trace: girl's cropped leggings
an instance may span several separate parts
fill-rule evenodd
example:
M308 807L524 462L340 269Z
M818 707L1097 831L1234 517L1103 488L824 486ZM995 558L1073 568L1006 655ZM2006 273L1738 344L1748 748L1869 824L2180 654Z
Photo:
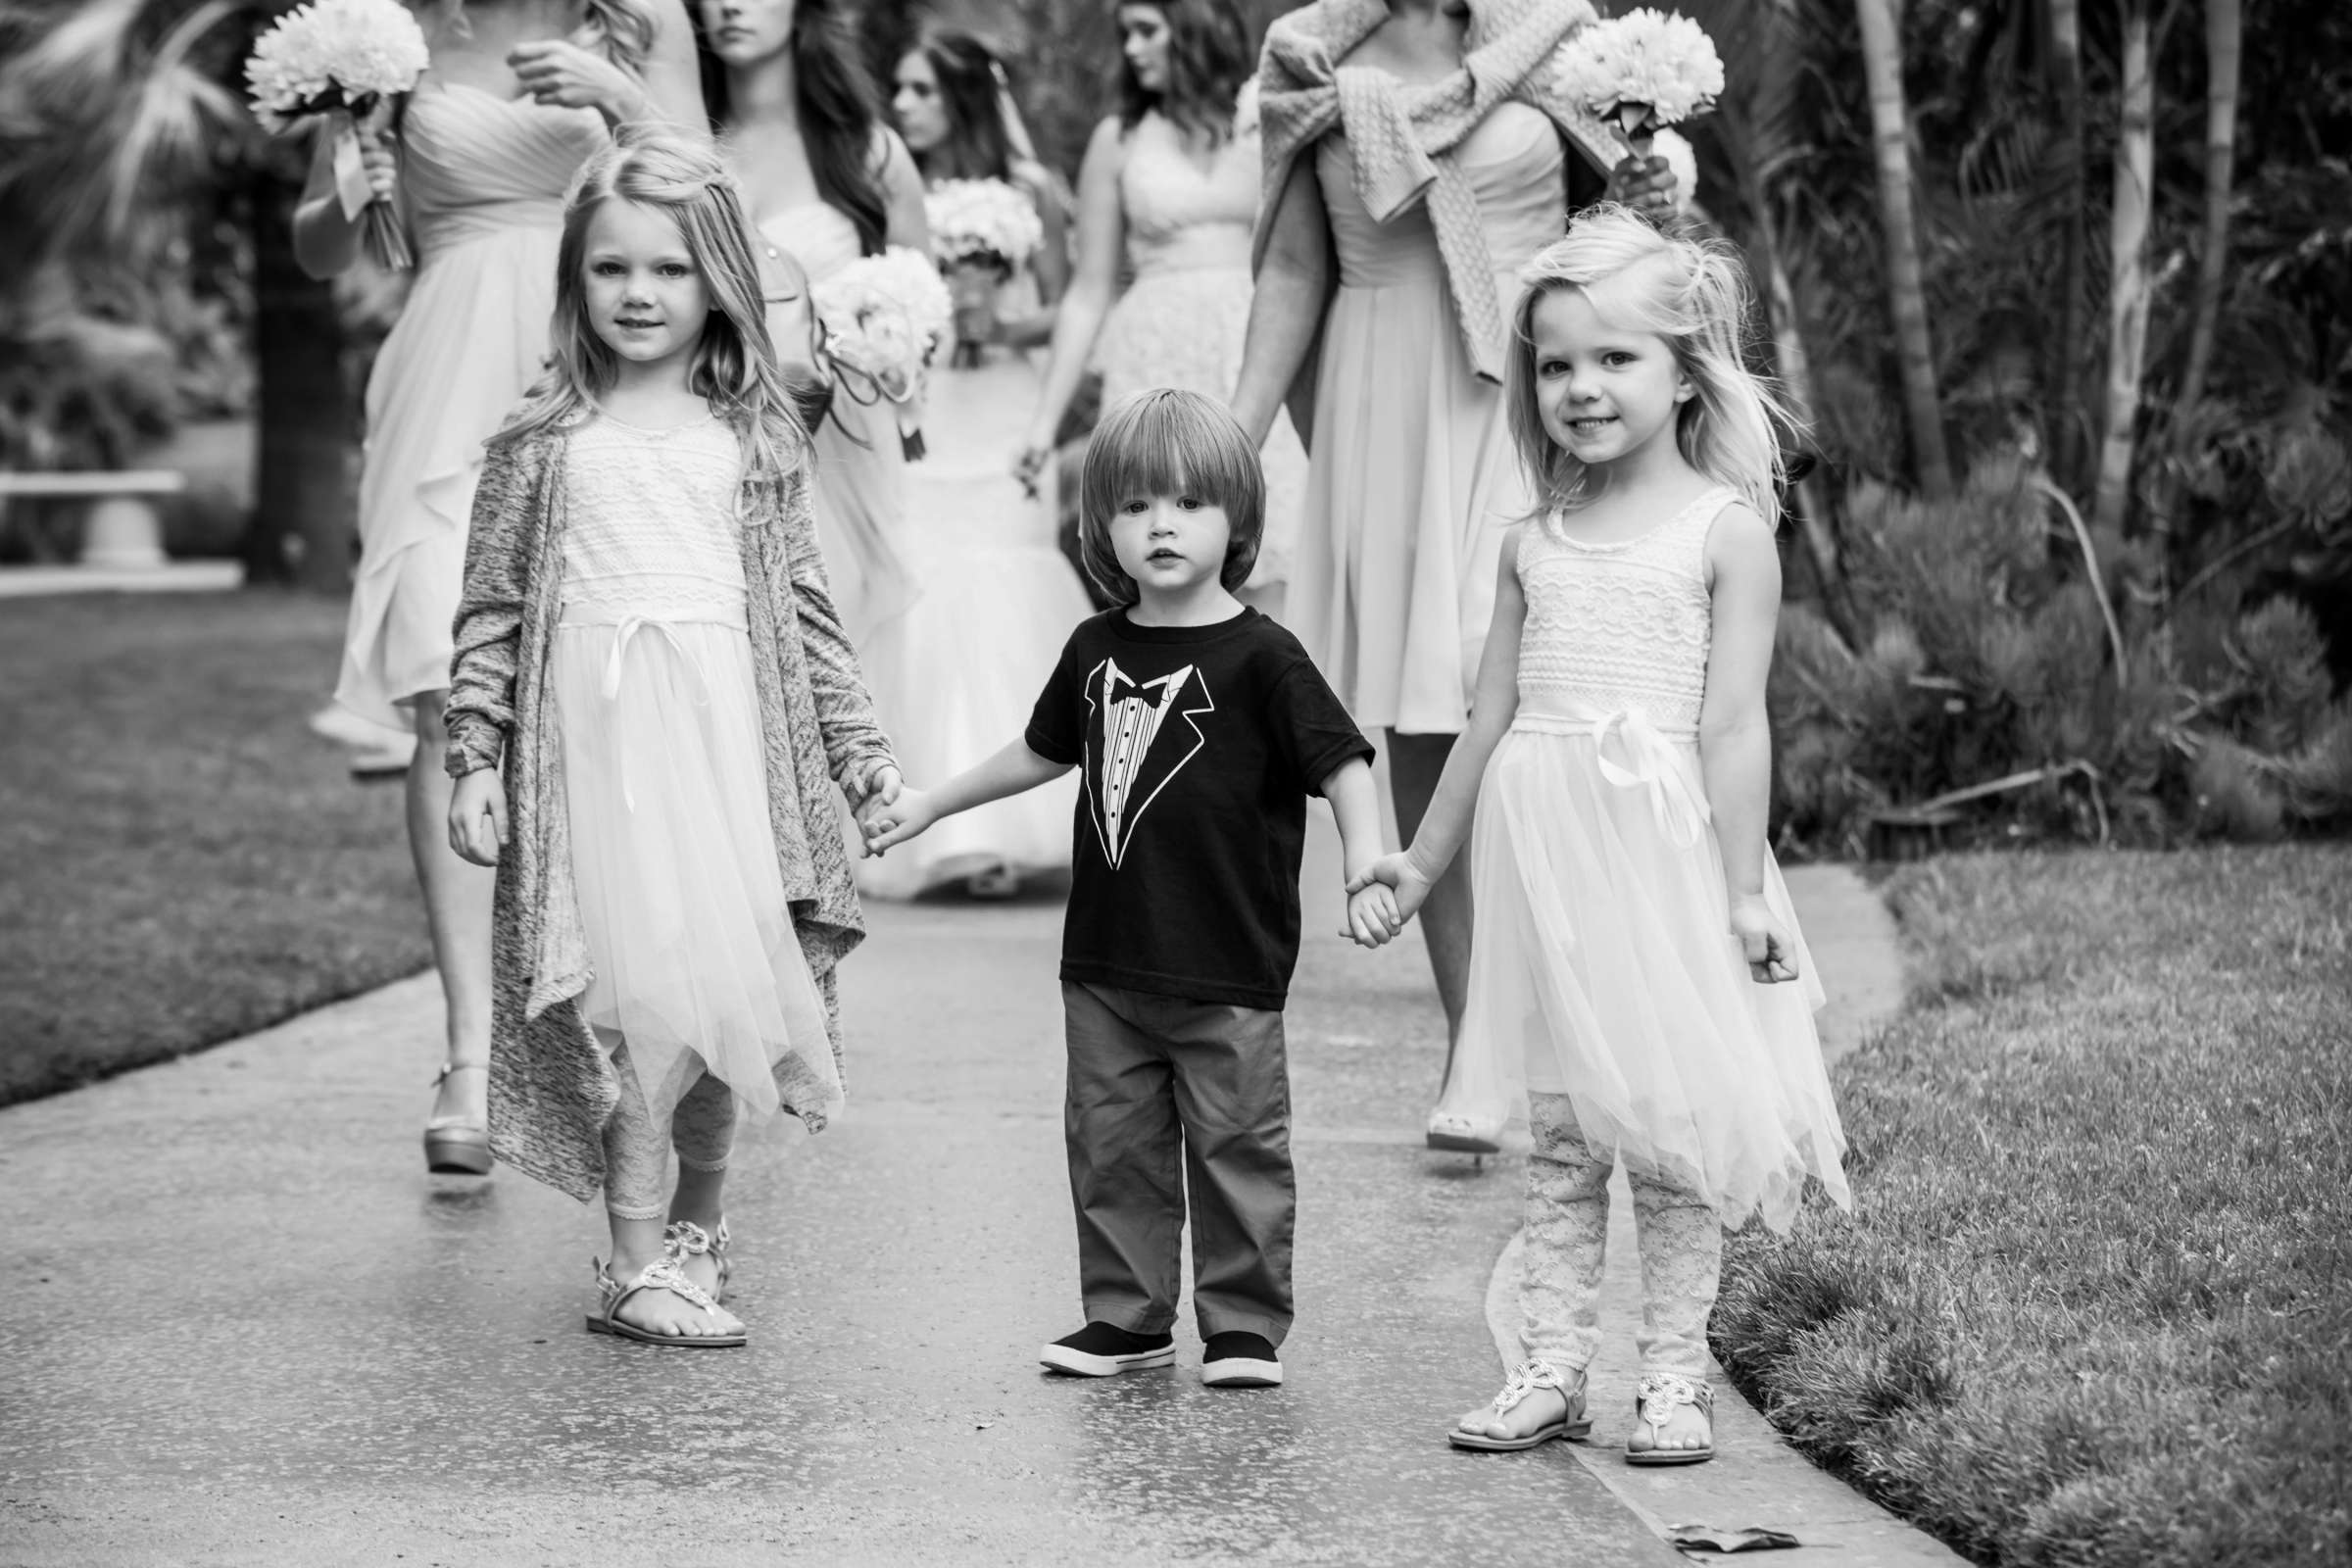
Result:
M1587 1148L1566 1095L1530 1095L1530 1123L1534 1146L1527 1166L1521 1303L1524 1353L1570 1375L1592 1362L1598 1346L1597 1303L1608 1235L1610 1159ZM1707 1365L1706 1323L1717 1294L1721 1252L1719 1216L1700 1198L1628 1165L1644 1295L1642 1326L1636 1340L1642 1369L1704 1378Z
M604 1131L607 1208L621 1219L658 1219L665 1214L664 1189L668 1152L674 1147L681 1168L706 1172L725 1170L734 1135L736 1111L732 1090L722 1081L706 1073L679 1099L666 1137L655 1121L623 1046L614 1052L612 1064L619 1085L619 1100Z

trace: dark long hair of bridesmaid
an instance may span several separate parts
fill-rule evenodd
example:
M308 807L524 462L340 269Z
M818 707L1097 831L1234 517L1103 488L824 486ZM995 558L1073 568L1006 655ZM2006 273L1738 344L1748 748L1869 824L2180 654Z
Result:
M1214 145L1231 133L1238 94L1256 65L1249 25L1234 0L1121 0L1121 4L1149 4L1161 13L1169 27L1169 83L1163 94L1145 90L1122 55L1117 73L1120 123L1130 131L1153 109L1182 131L1201 133Z
M926 31L907 51L923 55L936 76L949 132L944 142L923 157L923 172L928 178L1012 178L1013 152L1006 127L1002 95L1009 89L1000 60L980 38L960 29L943 27Z
M797 93L797 116L819 195L849 218L858 232L863 255L877 255L884 249L889 205L876 153L876 133L883 122L880 96L866 67L852 10L854 0L798 0L789 44ZM724 69L704 41L699 53L705 100L715 131L723 132L731 116ZM696 17L698 40L704 39L699 6Z

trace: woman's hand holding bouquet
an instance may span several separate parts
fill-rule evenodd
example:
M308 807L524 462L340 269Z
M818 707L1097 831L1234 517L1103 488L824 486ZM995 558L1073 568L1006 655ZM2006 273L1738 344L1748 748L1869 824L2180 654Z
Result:
M924 202L934 256L953 295L956 364L977 364L980 349L996 332L995 298L996 290L1038 251L1044 240L1044 225L1030 198L1005 181L995 179L944 180L933 186Z
M283 131L323 114L332 136L336 194L346 221L365 222L369 249L382 265L404 269L414 264L400 218L393 206L396 164L376 120L395 96L412 90L430 59L420 26L399 0L315 0L284 17L259 39L245 69L253 111L268 130Z
M1563 41L1553 59L1555 90L1619 128L1640 169L1642 191L1624 191L1646 209L1689 204L1693 164L1679 136L1653 156L1652 138L1663 129L1709 109L1725 87L1724 66L1705 30L1688 19L1644 7L1578 30ZM1628 185L1627 166L1621 164L1614 182ZM1673 181L1657 177L1672 172Z

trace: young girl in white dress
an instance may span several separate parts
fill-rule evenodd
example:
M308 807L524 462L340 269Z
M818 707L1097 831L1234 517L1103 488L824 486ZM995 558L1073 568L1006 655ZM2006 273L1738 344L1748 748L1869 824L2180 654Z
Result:
M1741 364L1746 280L1728 248L1661 233L1621 206L1592 208L1531 262L1514 316L1505 393L1509 422L1540 510L1506 538L1471 718L1409 850L1382 858L1353 887L1409 918L1471 833L1471 872L1480 900L1460 1054L1444 1108L1493 1132L1522 1093L1535 1145L1527 1172L1521 1363L1492 1404L1463 1416L1448 1436L1459 1447L1515 1449L1584 1433L1612 1166L1626 1167L1638 1221L1645 1307L1631 1463L1694 1463L1713 1455L1705 1328L1717 1288L1722 1228L1758 1213L1775 1230L1788 1226L1809 1176L1848 1206L1841 1139L1811 1015L1823 997L1765 836L1771 748L1764 700L1779 600L1776 412L1768 391Z
M727 1279L724 1170L737 1123L790 1109L816 1130L841 1103L833 967L860 934L832 794L896 796L897 776L828 593L810 513L808 442L767 341L752 239L730 174L708 147L670 135L625 131L614 149L589 162L568 201L559 258L551 373L493 441L473 512L449 701L450 840L466 859L497 866L490 1103L493 1151L505 1161L581 1198L604 1197L613 1245L590 1330L663 1345L743 1345L743 1324L717 1303ZM673 1144L681 1173L665 1207L665 1165Z

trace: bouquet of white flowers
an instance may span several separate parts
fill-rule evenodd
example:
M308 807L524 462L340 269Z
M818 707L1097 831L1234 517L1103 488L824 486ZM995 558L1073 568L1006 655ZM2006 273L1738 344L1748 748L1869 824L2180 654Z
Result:
M956 362L974 365L995 328L995 289L1043 246L1043 221L1030 198L1006 182L996 179L954 179L937 182L926 195L925 208L934 256L955 297Z
M917 394L925 368L948 331L954 310L950 291L928 260L915 249L893 246L880 255L860 259L811 286L812 303L825 328L825 351L833 366L868 382L893 403L906 403Z
M356 221L365 214L370 250L388 267L407 268L412 260L398 215L372 197L360 153L353 118L370 115L386 98L412 90L430 61L424 37L414 16L397 0L315 0L285 16L259 39L244 68L253 110L266 128L279 133L318 114L330 116L337 196L347 219Z
M1695 22L1643 7L1577 30L1562 42L1553 59L1553 81L1558 91L1605 121L1614 121L1636 151L1643 151L1651 133L1712 108L1725 83L1723 65L1708 35Z

